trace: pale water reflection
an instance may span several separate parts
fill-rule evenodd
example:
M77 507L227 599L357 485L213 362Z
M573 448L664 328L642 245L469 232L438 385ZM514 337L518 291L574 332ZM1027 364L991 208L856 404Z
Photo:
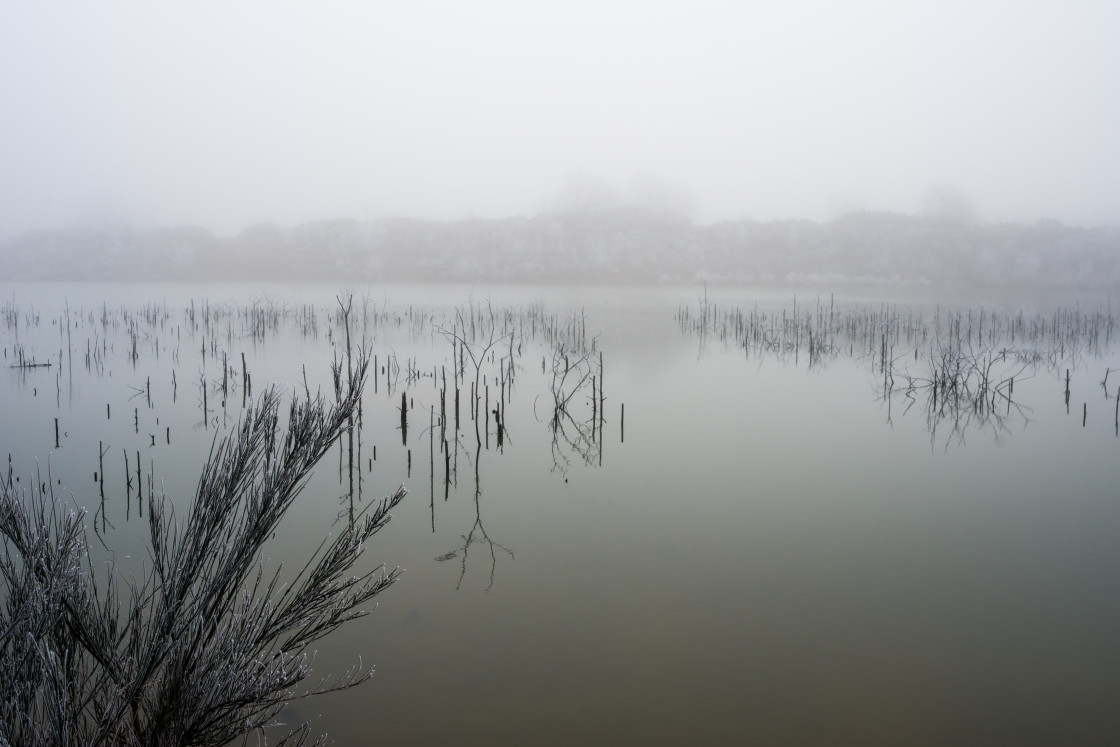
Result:
M890 390L874 357L840 345L825 359L761 351L681 324L682 306L697 314L704 289L445 288L416 286L353 291L366 321L353 329L379 359L377 387L369 386L355 455L362 501L406 483L412 492L369 550L372 559L409 569L372 615L343 630L320 652L317 671L338 671L361 654L379 673L360 689L295 705L340 744L795 744L1108 743L1118 739L1111 698L1120 656L1120 505L1114 397L1098 381L1119 363L1110 343L1019 374L1013 400L931 421L923 392L907 392L899 359ZM189 496L212 438L239 417L241 391L217 389L223 352L239 374L243 352L255 392L271 381L290 391L329 386L326 364L340 351L334 288L139 286L118 286L16 286L4 290L22 321L5 329L3 346L65 363L48 371L7 369L0 394L14 474L28 480L36 461L106 524L106 535L133 549L144 532L135 493L161 487L178 500ZM522 318L497 332L515 336L478 370L488 388L477 435L468 404L476 370L451 374L451 343L432 323L454 324L456 307L474 307L478 325L501 311L541 307L559 327L578 317L603 365L569 402L561 436L554 424L554 340ZM276 553L304 558L347 510L349 455L343 447L330 454L275 545ZM315 307L315 329L289 315L258 336L235 314L215 315L211 328L188 326L184 310L206 298L218 309L260 303ZM792 293L708 289L715 311L779 314L793 307ZM939 302L801 294L797 305L934 313ZM1051 315L1056 306L1097 311L1105 299L1029 299L1009 309ZM118 311L152 303L167 316L132 326ZM106 451L104 511L95 481L99 450ZM58 323L68 304L77 319L68 343ZM450 389L458 383L461 399L457 431ZM139 457L143 479L127 484L124 461L134 473ZM910 374L925 372L926 339ZM1073 369L1068 414L1064 374ZM900 340L890 357L914 354ZM409 435L401 439L402 394Z

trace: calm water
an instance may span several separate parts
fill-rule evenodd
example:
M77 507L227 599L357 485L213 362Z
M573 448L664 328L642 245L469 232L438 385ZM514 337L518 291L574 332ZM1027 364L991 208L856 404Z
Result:
M315 671L339 672L359 656L377 663L377 676L358 689L296 703L292 718L312 718L340 744L776 744L1117 743L1114 706L1120 651L1120 446L1113 415L1118 359L1108 340L1062 349L1028 365L999 364L1017 373L1012 403L932 417L922 392L906 393L901 371L928 371L932 337L890 340L896 388L886 397L875 349L840 340L810 363L806 349L748 347L677 320L683 306L695 317L703 303L702 288L625 289L394 286L355 289L352 331L378 359L378 379L367 387L358 457L362 501L406 484L412 492L368 551L369 560L407 567L403 581L380 597L380 609L324 642ZM334 287L4 285L1 453L21 480L46 479L83 506L119 553L143 558L136 482L146 497L153 483L186 506L210 443L240 416L242 353L256 394L270 383L289 391L327 385L329 361L341 348ZM922 298L882 290L856 296L709 288L714 317L735 308L768 320L833 310L925 316L999 308L1046 316L1058 307L1099 312L1108 300L1071 296ZM449 393L446 432L438 423L443 371L452 388L450 329L457 307L483 324L491 312L536 309L511 315L513 382L507 385L502 446L492 419L476 433L467 405L475 367L468 361L457 432ZM341 446L328 456L270 551L277 558L305 559L349 506L349 479L340 474ZM545 323L585 331L602 410L586 385L571 399L562 431L551 429L554 343L546 339ZM493 410L512 351L507 339L479 368ZM238 309L286 309L261 337ZM51 368L11 369L21 347L26 360L52 363ZM992 348L1027 349L1038 345L1003 337ZM400 430L401 393L409 401L407 437ZM99 449L104 454L105 500L98 493ZM223 352L233 372L220 392ZM568 342L569 364L579 356L578 341Z

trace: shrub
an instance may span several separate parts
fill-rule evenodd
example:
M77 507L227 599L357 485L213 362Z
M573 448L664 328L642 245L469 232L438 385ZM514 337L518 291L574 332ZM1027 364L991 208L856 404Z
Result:
M398 579L401 570L382 567L357 575L350 574L366 542L387 523L406 489L371 504L320 546L293 580L264 571L263 547L310 477L311 470L346 428L360 401L368 359L363 355L350 373L334 367L336 398L330 404L321 396L293 397L283 426L280 396L272 389L251 406L234 432L216 444L203 470L186 521L178 523L166 495L149 496L150 567L141 578L123 579L111 562L105 574L95 571L84 526L85 512L62 504L40 488L17 492L9 481L0 492L0 745L222 745L272 724L285 703L298 697L343 689L364 682L373 672L359 663L339 677L307 685L314 643L348 621L367 613L366 604ZM278 744L304 744L310 732L309 722L283 734Z

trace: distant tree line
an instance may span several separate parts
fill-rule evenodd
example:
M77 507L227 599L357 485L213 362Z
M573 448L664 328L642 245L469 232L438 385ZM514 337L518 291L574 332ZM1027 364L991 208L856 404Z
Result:
M319 221L286 228L273 224L253 225L234 237L219 237L198 226L141 230L122 228L35 231L0 242L4 276L13 280L240 280L570 282L648 283L697 281L829 285L893 283L988 287L1059 287L1102 288L1120 285L1120 226L1076 227L1049 220L1031 224L985 224L944 212L917 216L885 212L855 212L828 222L789 220L763 222L743 220L698 226L682 216L634 206L558 211L532 217L444 222L403 219Z

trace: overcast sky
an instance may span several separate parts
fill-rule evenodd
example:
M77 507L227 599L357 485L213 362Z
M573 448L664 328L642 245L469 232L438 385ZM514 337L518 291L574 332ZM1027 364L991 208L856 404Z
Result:
M970 196L982 221L1033 221L1046 216L1072 224L1120 223L1120 2L1057 1L737 2L590 1L324 2L2 2L0 26L0 234L109 221L137 226L198 224L226 235L263 220L288 225L321 218L401 216L446 219L534 214L555 205L571 183L607 185L622 201L649 187L689 208L695 220L806 218L825 220L854 209L919 212L930 189L948 186Z

